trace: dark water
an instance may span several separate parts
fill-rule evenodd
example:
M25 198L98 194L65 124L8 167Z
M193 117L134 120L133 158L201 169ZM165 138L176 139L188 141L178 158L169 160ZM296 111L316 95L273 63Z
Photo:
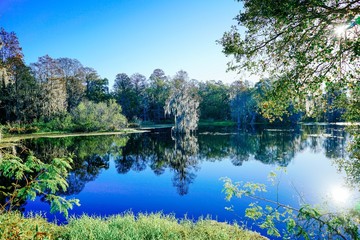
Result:
M68 179L69 189L63 195L80 199L81 206L70 211L71 216L85 214L103 216L131 211L135 213L142 212L155 212L172 213L181 219L185 216L196 219L201 216L210 216L221 221L237 221L252 228L252 223L244 217L244 209L251 201L245 198L228 203L224 198L222 177L228 177L235 181L269 183L268 174L272 171L277 172L279 181L278 187L269 184L268 192L262 196L274 199L278 197L280 202L297 206L304 201L312 204L327 201L332 208L342 208L351 205L355 192L347 187L344 174L338 171L333 159L346 157L346 148L349 137L340 126L299 126L294 129L255 129L239 131L229 128L218 128L200 129L197 135L173 139L169 131L139 134L109 136L71 137L54 139L46 138L27 140L22 143L31 149L41 159L45 161L55 157L72 155L74 160L73 169ZM60 223L66 220L59 214L49 214L49 205L39 198L35 201L27 203L24 207L25 211L43 212L52 221L55 217ZM235 212L229 212L224 208L234 204Z

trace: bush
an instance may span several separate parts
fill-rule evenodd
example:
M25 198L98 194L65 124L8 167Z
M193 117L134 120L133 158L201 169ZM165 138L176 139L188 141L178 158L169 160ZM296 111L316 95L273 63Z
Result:
M60 113L55 116L50 120L49 121L45 121L41 119L37 122L32 123L32 125L44 132L59 131L72 131L73 127L73 121L72 116L68 113Z
M85 101L80 103L72 112L74 127L74 131L82 131L86 132L95 131L108 131L119 130L127 126L127 121L125 117L121 113L122 110L120 105L117 104L114 100L110 100L109 103L99 102L101 103L96 103L89 101Z

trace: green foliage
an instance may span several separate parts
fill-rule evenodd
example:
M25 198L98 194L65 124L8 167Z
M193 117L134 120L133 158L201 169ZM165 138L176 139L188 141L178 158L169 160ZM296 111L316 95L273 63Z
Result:
M90 101L96 102L97 103L106 101L110 99L110 96L108 86L109 82L108 79L100 79L96 78L94 79L88 80L88 82L86 88L86 98Z
M68 113L64 113L62 114L58 114L51 119L50 121L46 122L39 122L38 124L34 123L35 124L40 126L40 129L44 131L71 131L74 127L73 119L71 115Z
M155 69L149 78L149 85L146 89L147 94L149 98L149 111L150 119L156 122L160 122L160 120L164 120L165 114L164 108L167 97L168 98L170 86L169 85L169 80L164 71L160 69Z
M356 115L356 119L359 119L359 113L353 106L358 104L359 96L351 89L359 87L359 44L357 27L349 28L342 32L336 33L336 29L342 25L348 25L356 16L359 11L359 4L355 1L346 1L343 5L336 1L327 0L321 1L299 1L285 0L281 1L245 0L236 0L242 4L242 10L235 18L239 27L233 26L230 31L225 32L219 43L223 45L223 52L234 57L234 61L229 62L229 69L239 71L246 71L256 75L264 73L281 82L280 86L275 88L271 92L272 96L265 106L266 113L271 116L280 117L287 111L284 105L289 102L298 110L306 110L308 114L312 114L314 110L325 110L320 106L327 101L328 95L337 84L339 93L347 93L350 104L341 106L347 108L351 116Z
M81 102L73 111L72 113L74 124L74 130L79 131L86 131L84 132L95 131L119 130L127 126L127 121L125 117L121 113L121 107L114 100L110 100L108 104L103 102L99 103L95 103L88 101Z
M143 120L148 120L148 108L149 96L145 90L146 82L146 77L138 73L136 73L129 77L126 73L120 73L122 74L117 74L114 85L113 95L117 102L122 107L124 115L131 121L134 117L139 118Z
M322 237L331 239L335 238L346 239L360 239L359 219L360 213L358 210L351 210L347 212L329 212L320 208L304 204L298 209L288 205L281 203L278 199L274 200L262 197L259 193L266 192L266 188L265 184L233 182L228 178L222 178L224 185L225 200L229 201L234 197L240 198L247 197L256 201L249 204L245 211L245 216L257 222L259 227L267 230L267 234L271 236L282 237L289 239L301 236L308 240L314 237ZM276 223L286 223L286 228L282 232L276 227ZM275 178L276 173L272 172L269 177L271 181ZM266 206L259 206L258 201L266 203ZM234 207L228 208L228 210L234 211Z
M18 213L8 213L4 214L0 214L0 239L77 239L102 240L117 239L121 240L126 239L130 240L135 239L181 240L192 239L216 240L239 239L249 240L262 239L266 239L257 233L245 230L238 226L207 219L199 219L196 223L186 219L180 221L171 215L155 214L140 214L135 216L131 213L113 216L106 218L83 216L77 219L73 218L69 218L69 224L64 226L58 226L52 223L48 223L40 216L33 216L23 217Z
M68 209L72 208L73 204L79 205L79 201L76 199L72 199L68 200L56 194L60 190L65 191L68 186L66 179L68 174L68 170L71 169L70 163L73 161L69 158L55 158L49 163L45 163L34 157L31 153L24 159L6 152L2 152L0 156L0 169L2 181L0 188L0 196L6 200L0 204L0 214L14 209L19 206L28 199L33 200L38 196L44 196L46 200L50 202L51 206L51 212L60 211L66 216L68 215ZM7 185L2 185L7 183L11 183Z
M200 119L209 120L217 120L230 119L230 107L229 90L229 86L225 84L221 81L208 81L204 82L199 82L199 95L201 99L199 107L200 111Z

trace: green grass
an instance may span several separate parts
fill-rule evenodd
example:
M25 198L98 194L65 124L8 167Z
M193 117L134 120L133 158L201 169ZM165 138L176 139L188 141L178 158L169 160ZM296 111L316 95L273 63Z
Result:
M127 213L123 215L117 215L106 218L83 216L80 218L70 218L67 225L60 226L48 222L39 216L22 217L21 213L7 213L0 215L0 239L62 239L81 240L85 239L92 240L102 240L121 239L126 240L141 239L158 240L162 239L166 240L179 239L200 239L208 240L237 239L251 240L260 239L266 239L257 233L245 230L237 225L232 225L211 220L200 219L195 223L189 220L177 220L174 216L159 214L140 214L136 216L131 213Z
M236 126L236 122L230 121L218 121L204 120L200 120L199 125L200 126L221 126L225 127L232 126Z
M91 136L112 135L122 134L137 133L141 133L145 131L134 129L128 128L117 131L107 132L93 132L83 133L81 132L77 133L55 132L31 133L33 134L21 134L11 135L7 134L3 135L2 142L2 143L6 143L15 142L26 139L41 138L59 138L66 137L87 136Z

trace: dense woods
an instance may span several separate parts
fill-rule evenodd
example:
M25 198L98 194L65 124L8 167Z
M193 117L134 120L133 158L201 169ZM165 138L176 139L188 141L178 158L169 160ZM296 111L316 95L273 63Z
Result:
M45 124L50 130L93 131L98 130L113 130L123 128L128 123L158 123L175 121L177 131L191 131L196 130L198 119L212 121L235 121L239 127L249 124L272 122L281 120L290 123L296 123L300 121L323 121L328 122L343 121L346 111L338 102L348 102L347 96L351 96L336 88L331 91L325 91L304 102L302 108L296 107L292 101L287 100L287 95L280 91L277 99L283 99L280 105L274 103L273 98L274 91L284 86L284 82L270 78L263 79L253 85L245 80L237 80L230 84L225 83L220 80L202 81L191 79L185 71L181 70L172 77L166 75L162 69L155 69L149 78L137 72L129 76L125 73L119 73L115 77L113 86L109 86L109 79L101 78L95 69L85 66L79 60L67 58L53 58L47 55L38 58L37 62L26 65L19 41L15 33L1 29L0 34L1 39L0 62L0 124L30 124L43 129ZM280 112L275 119L270 115L268 109ZM105 116L100 121L98 116Z

